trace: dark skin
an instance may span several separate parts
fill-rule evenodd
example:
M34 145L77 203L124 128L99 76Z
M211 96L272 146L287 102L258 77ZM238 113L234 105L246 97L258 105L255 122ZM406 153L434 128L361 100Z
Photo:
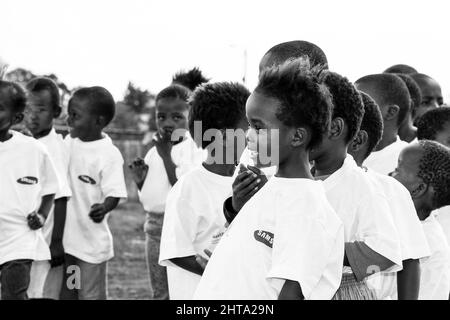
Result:
M29 104L25 112L25 125L34 138L38 139L47 136L53 128L53 120L59 117L61 113L61 109L59 105L55 105L52 100L51 95L48 91L44 90L43 91L33 92L29 92ZM54 204L55 204L54 211L55 215L50 247L51 255L51 266L54 267L61 265L64 261L64 257L65 253L62 241L63 237L66 217L67 197L62 197L64 198L55 199Z
M413 141L417 136L417 128L413 125L413 121L411 112L408 112L405 119L401 125L400 125L398 133L401 140L405 141L409 143Z
M89 99L72 98L68 107L68 124L70 128L70 134L72 138L78 138L84 142L89 142L103 139L102 131L107 126L108 122L105 116L99 115L93 112ZM101 223L107 214L116 208L120 200L119 198L111 197L107 197L103 203L93 204L89 213L90 218L96 223Z
M155 114L156 118L157 133L149 148L156 147L158 154L162 158L164 165L170 184L173 185L177 182L176 171L176 166L172 159L171 154L172 146L183 141L184 134L188 127L187 121L189 109L188 104L183 100L176 98L164 98L157 101ZM142 158L136 158L129 166L135 182L141 191L148 172L148 167Z
M413 122L427 111L441 106L442 106L444 102L440 85L437 81L425 75L421 74L411 74L411 76L418 85L420 87L422 98L421 104L416 109L414 113Z
M218 146L216 143L213 147L213 143L207 146L208 156L204 163L202 164L205 169L215 174L228 177L232 177L236 168L234 163L227 164L226 157L227 153L232 152L235 160L240 158L242 152L239 152L237 144L231 142L232 138L227 139L226 134L221 141L223 159L217 159L213 153L213 148ZM170 259L170 261L181 268L193 273L200 275L202 275L207 262L205 258L199 255L194 256L181 257ZM244 119L238 123L236 129L246 130L247 123ZM210 256L210 252L204 252L209 256Z
M402 262L403 266L403 270L397 273L397 290L398 300L417 300L418 298L420 286L420 259L407 259ZM349 152L354 158L358 166L361 167L366 157L369 147L369 138L368 133L364 130L360 130L352 142L349 148Z
M435 136L434 140L450 148L450 122L448 122L444 124L442 130L437 131Z
M13 103L9 97L8 90L2 88L0 91L0 142L4 142L10 139L12 135L9 131L12 126L18 124L23 120L24 116L22 112L18 112L14 110Z

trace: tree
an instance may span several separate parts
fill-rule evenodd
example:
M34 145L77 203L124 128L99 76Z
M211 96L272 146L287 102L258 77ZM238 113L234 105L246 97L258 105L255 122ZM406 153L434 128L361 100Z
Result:
M149 107L149 103L156 97L147 90L143 90L136 86L131 82L129 82L127 89L124 96L124 103L132 108L135 113L142 113L145 109Z

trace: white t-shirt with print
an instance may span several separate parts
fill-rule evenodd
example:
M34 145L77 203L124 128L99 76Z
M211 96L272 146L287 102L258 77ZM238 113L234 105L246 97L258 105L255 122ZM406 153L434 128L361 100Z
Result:
M167 195L172 187L168 178L162 158L158 154L156 147L152 147L145 157L144 161L149 167L145 181L139 194L140 201L147 212L155 212L164 213ZM176 176L179 178L197 166L201 164L205 157L205 151L197 147L193 140L187 132L185 140L173 146L171 152L172 160L176 166Z
M387 175L395 170L397 166L399 156L402 150L410 144L406 141L402 141L398 136L395 142L387 146L381 150L372 152L363 163L364 166L377 172L381 174Z
M225 230L226 220L223 213L223 203L229 195L234 178L211 173L201 165L181 178L168 194L161 239L159 263L167 268L170 300L191 300L201 276L185 270L171 263L168 259L191 256L199 254L206 258L204 251L206 249L210 250L220 239Z
M419 300L448 300L450 292L450 249L441 226L433 215L431 215L425 220L421 222L431 251L431 257L420 259L421 269L421 276L419 296Z
M96 223L88 216L92 205L103 203L107 197L122 198L127 197L123 168L124 161L120 152L113 144L110 138L105 135L102 139L90 142L84 142L77 138L66 137L65 141L68 147L70 156L69 167L69 180L72 193L72 197L67 206L67 214L63 242L65 252L89 263L98 264L106 261L114 257L113 246L113 239L107 222L109 213L101 223Z
M240 300L272 300L277 299L286 280L297 281L300 285L305 299L331 299L337 290L341 281L344 250L344 232L342 223L326 199L322 182L305 179L291 179L272 177L265 186L248 201L228 228L212 255L197 288L194 299L217 300L235 299Z
M409 191L399 182L393 178L386 175L383 175L369 169L367 172L375 181L378 185L378 189L383 191L387 199L394 222L400 238L402 260L426 258L430 255L430 249L428 245L426 237L416 211ZM371 277L367 282L376 290L378 299L397 299L397 272L384 272L380 275L378 274Z
M54 164L57 172L60 184L60 188L55 196L55 200L65 197L70 198L72 194L70 188L68 180L68 176L69 154L66 143L65 143L62 135L56 133L55 129L52 129L48 135L37 140L45 145ZM54 220L54 207L52 207L51 211L50 211L43 228L43 234L48 244L50 244L53 230Z
M398 233L393 220L388 202L384 193L378 189L375 183L363 169L359 168L351 155L347 155L342 167L329 176L324 182L327 198L333 208L344 223L345 235L345 242L363 242L374 251L396 264L387 270L391 271L397 271L402 269L402 259L400 242ZM343 272L351 272L349 267L345 267Z
M9 261L21 259L42 260L50 259L49 247L45 241L41 229L34 231L29 228L26 218L29 214L38 210L43 196L57 193L60 187L55 167L44 145L32 138L11 130L12 136L9 140L0 143L0 173L1 181L0 204L0 265Z

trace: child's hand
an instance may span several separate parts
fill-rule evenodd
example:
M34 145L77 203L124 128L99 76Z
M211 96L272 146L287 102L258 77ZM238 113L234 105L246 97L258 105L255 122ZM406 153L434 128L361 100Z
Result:
M210 259L207 259L202 256L197 254L195 257L198 264L204 269L205 269L207 264L209 260ZM211 257L212 253L207 249L204 250L204 251L207 256L210 257Z
M104 204L95 204L91 206L91 209L89 213L89 217L96 223L101 223L108 212Z
M267 181L267 177L258 169L254 167L249 166L247 170L241 163L240 172L233 183L232 187L233 187L232 205L234 210L238 213L245 204Z
M164 159L165 158L171 157L171 150L173 145L171 140L164 139L158 134L157 133L154 140L155 146L159 155Z
M46 219L42 214L35 212L32 213L27 216L27 218L28 226L33 230L37 230L43 227L44 224Z
M51 259L50 263L52 268L55 267L62 265L64 263L65 259L64 260L65 255L65 251L63 245L62 240L53 241L52 239L50 246L51 255Z
M129 168L132 174L133 179L140 189L141 189L145 181L149 169L148 165L144 162L144 160L140 158L136 158L130 165L129 163Z

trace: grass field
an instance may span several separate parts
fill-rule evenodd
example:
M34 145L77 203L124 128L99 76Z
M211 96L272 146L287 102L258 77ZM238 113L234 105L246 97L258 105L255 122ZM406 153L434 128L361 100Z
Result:
M113 212L109 222L112 232L114 240L115 257L109 262L108 269L108 298L128 300L133 299L150 299L150 290L145 259L145 247L143 227L145 216L142 206L138 203L126 203Z

